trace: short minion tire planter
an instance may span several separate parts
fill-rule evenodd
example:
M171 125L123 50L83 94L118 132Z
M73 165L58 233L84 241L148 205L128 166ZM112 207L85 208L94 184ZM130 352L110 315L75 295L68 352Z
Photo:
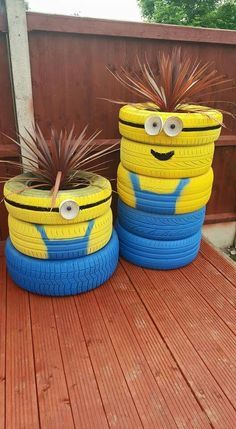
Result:
M68 170L64 158L62 163L65 172L63 181L63 174L56 172L50 178L34 173L36 169L32 160L33 170L10 179L5 185L4 190L5 204L9 214L9 238L6 245L6 258L8 271L17 285L31 292L44 295L57 296L73 295L88 291L104 283L115 271L118 261L119 248L117 234L113 231L111 206L112 191L110 183L106 178L89 171L77 170L88 158L90 139L83 143L81 138L72 140L65 135L60 141L60 135L54 132L52 136L51 143L58 149L58 153L71 154L71 158L67 157L69 165L74 167ZM49 152L45 148L47 171L56 163L52 156L55 151ZM39 148L39 128L34 143L35 147ZM80 150L86 152L87 158L79 157ZM27 141L29 150L33 151L32 144ZM40 173L43 169L41 164Z
M194 104L188 96L199 95L203 89L223 83L224 77L209 73L209 65L193 64L187 59L182 59L180 50L174 50L171 54L161 55L158 62L159 72L156 76L147 62L143 67L139 61L140 73L133 77L131 73L123 69L122 74L114 73L115 77L125 86L149 99L146 103L134 103L123 106L119 113L119 128L121 135L121 162L119 166L117 186L119 196L117 230L120 242L120 254L129 261L142 267L156 269L175 269L191 263L197 257L201 240L201 228L204 221L205 208L211 194L213 179L213 171L211 167L214 153L214 143L220 136L223 118L221 112L212 108Z

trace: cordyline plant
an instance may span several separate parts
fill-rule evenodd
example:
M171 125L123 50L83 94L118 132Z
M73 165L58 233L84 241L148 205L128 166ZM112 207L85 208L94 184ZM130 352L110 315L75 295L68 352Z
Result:
M86 138L87 125L78 136L75 135L73 126L70 132L64 131L57 132L55 129L51 129L50 141L46 141L38 125L36 125L34 135L27 130L28 138L20 136L25 145L25 154L21 156L23 162L17 162L9 160L0 160L0 162L10 164L22 169L22 164L24 161L24 172L27 173L20 178L25 186L20 192L27 188L51 189L52 197L51 207L55 205L56 198L59 190L64 190L73 189L89 185L88 178L83 174L83 170L92 172L92 168L96 168L96 172L106 169L106 165L109 161L100 162L100 159L104 156L118 150L117 143L105 148L102 148L93 153L96 145L95 139L101 133L98 131ZM7 136L11 140L17 145L20 146L19 142ZM92 167L87 164L96 161L95 167ZM3 183L10 178L5 177ZM14 178L9 179L14 181Z
M188 57L182 55L181 48L174 48L171 53L160 53L157 57L157 73L154 72L146 58L143 64L138 58L139 72L131 72L122 67L120 73L109 70L112 74L124 87L128 88L131 92L144 98L147 102L135 104L138 107L142 109L155 110L166 112L207 112L209 108L202 106L196 106L196 101L199 96L212 94L212 93L232 88L228 86L222 89L222 85L232 83L232 79L228 79L213 68L214 64L213 62L202 63L201 61L193 60ZM134 104L121 101L108 100L120 104Z

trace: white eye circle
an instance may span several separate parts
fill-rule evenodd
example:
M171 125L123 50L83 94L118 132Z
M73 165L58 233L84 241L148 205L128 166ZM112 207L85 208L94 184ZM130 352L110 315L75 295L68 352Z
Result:
M166 135L172 137L176 136L182 131L183 125L182 120L177 117L169 117L165 122L163 128Z
M161 132L163 125L162 119L160 117L156 116L152 115L154 116L149 116L146 120L144 126L145 130L148 135L157 135Z
M69 220L73 219L78 215L80 208L76 201L70 200L66 200L62 202L59 207L59 212L62 217L63 218Z

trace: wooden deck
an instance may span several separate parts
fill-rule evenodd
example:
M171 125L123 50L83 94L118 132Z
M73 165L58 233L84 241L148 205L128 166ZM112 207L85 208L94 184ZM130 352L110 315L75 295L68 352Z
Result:
M4 258L0 260L0 429L72 429L140 428L161 429L200 429L205 428L236 429L236 310L236 268L204 242L201 253L195 262L184 269L167 272L140 269L122 260L113 278L103 286L92 292L78 297L50 299L29 294L15 286L6 273Z

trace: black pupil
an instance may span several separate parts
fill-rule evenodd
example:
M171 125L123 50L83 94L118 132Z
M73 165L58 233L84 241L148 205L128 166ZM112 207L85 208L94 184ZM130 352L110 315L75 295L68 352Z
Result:
M176 125L175 124L171 124L170 127L171 129L175 129Z
M155 121L153 124L153 127L157 127L157 123Z
M67 211L71 211L72 207L71 206L67 206Z

